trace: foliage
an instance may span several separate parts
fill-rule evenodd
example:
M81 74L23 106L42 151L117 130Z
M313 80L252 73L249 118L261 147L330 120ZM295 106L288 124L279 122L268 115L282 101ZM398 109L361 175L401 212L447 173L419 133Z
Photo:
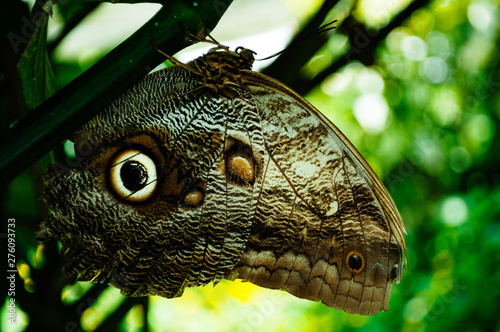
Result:
M500 175L499 171L500 66L497 54L500 34L499 3L492 0L414 2L414 8L403 16L400 23L385 30L408 5L408 1L344 1L316 2L318 8L309 21L338 20L339 30L329 38L318 36L287 52L265 71L300 91L309 91L306 98L329 117L353 142L381 177L399 207L408 231L407 241L410 266L399 285L393 287L389 311L373 317L350 315L276 291L265 290L240 282L223 282L215 287L188 289L179 299L130 299L122 297L115 289L70 282L61 275L62 260L53 243L38 248L32 231L47 213L39 202L40 175L30 169L15 178L5 192L3 220L16 217L18 271L16 296L19 312L17 330L30 329L46 330L56 325L70 331L86 330L157 331L350 331L354 330L385 331L500 330L500 268ZM78 72L78 64L53 61L56 80L63 81L70 70ZM6 328L4 307L2 311L2 330ZM54 153L64 156L61 144ZM284 68L296 68L291 76ZM2 93L2 105L10 105ZM230 15L248 15L233 10ZM371 38L380 39L377 43L366 42ZM2 72L2 88L7 78ZM66 25L76 25L68 18ZM302 49L315 49L311 54Z

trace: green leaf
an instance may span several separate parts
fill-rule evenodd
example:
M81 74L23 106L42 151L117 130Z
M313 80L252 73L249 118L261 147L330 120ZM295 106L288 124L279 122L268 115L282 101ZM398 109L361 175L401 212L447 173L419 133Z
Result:
M17 70L21 79L23 96L28 109L31 110L35 108L56 92L55 80L46 47L48 21L53 5L51 2L47 2L45 6L40 10L35 22L32 23L35 25L35 31L17 65Z
M30 40L17 65L16 68L21 79L23 97L28 110L31 111L41 104L57 91L55 80L51 64L47 50L47 30L49 15L52 13L53 3L49 0L39 11L34 23L35 29L34 33ZM40 165L43 175L45 172L46 166L53 161L50 153L43 155L40 161Z
M151 70L164 61L165 57L153 49L152 42L168 54L173 54L196 41L189 39L179 23L188 31L196 35L201 31L212 30L232 0L223 0L188 2L178 0L176 1L164 1L163 7L152 18L130 37L76 79L67 85L1 135L0 140L10 142L0 147L0 183L9 181L19 172L36 161L92 118L132 85L143 77Z

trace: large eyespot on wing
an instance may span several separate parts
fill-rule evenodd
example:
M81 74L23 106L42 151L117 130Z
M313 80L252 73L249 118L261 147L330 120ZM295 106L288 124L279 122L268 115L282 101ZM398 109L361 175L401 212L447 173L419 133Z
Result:
M128 148L130 149L120 150L112 157L108 171L108 183L113 193L120 199L132 203L142 203L151 198L157 186L157 166L155 162L150 156L139 150L134 148Z

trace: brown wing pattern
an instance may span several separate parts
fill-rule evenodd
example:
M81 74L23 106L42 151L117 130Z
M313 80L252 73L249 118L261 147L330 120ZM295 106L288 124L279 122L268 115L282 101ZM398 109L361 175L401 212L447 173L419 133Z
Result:
M246 251L231 277L244 279L264 287L283 289L299 297L322 302L327 305L352 313L371 314L387 310L392 281L399 282L402 268L402 249L404 245L402 234L404 227L393 202L380 181L355 149L336 128L309 104L277 82L262 75L251 72L246 87L260 116L268 157L257 212Z
M42 241L52 238L60 239L67 262L64 270L67 275L77 275L79 280L113 284L128 296L160 295L166 297L180 296L185 287L203 285L223 279L243 279L264 287L284 290L298 297L316 301L351 313L374 314L388 309L391 284L401 279L404 226L394 203L380 181L357 151L334 125L303 99L277 81L249 70L249 62L236 53L218 49L187 65L174 67L149 75L87 124L73 136L77 149L90 144L86 158L75 168L52 172L46 179L43 199L55 213L40 225L36 236Z

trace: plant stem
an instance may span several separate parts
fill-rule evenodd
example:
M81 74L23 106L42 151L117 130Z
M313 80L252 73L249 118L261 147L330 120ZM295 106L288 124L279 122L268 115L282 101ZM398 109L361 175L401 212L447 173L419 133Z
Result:
M193 34L205 29L213 29L232 0L187 2L179 0L166 2L160 10L145 24L131 36L76 79L64 87L0 136L0 187L8 183L14 176L47 153L58 143L65 139L109 104L128 88L143 77L152 69L166 59L154 49L151 42L168 54L172 54L195 42L188 39L186 33L179 27L179 23Z

